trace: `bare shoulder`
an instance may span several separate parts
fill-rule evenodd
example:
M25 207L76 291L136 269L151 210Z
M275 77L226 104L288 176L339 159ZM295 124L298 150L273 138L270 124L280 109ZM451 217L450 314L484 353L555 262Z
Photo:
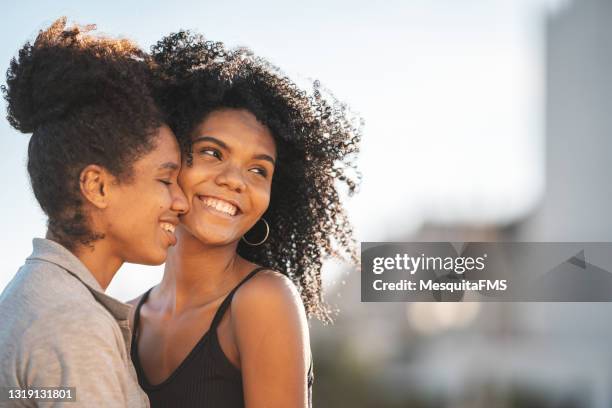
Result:
M265 310L268 315L278 308L293 310L293 313L303 311L303 304L297 288L294 284L288 277L277 271L271 270L264 270L259 272L248 281L243 284L236 292L232 304L232 311L249 310L253 311L258 309Z
M308 331L308 324L304 306L300 295L294 283L287 277L281 273L273 270L264 270L259 272L237 290L230 306L232 327L239 340L248 338L253 339L262 336L268 336L272 333L285 333L282 335L306 340Z
M247 356L255 354L270 361L270 355L280 356L279 347L286 354L284 358L285 363L290 359L297 359L303 363L308 359L309 351L309 330L304 306L300 295L294 283L286 276L274 270L265 270L259 272L236 291L230 307L231 313L231 323L243 364L247 361L253 361Z

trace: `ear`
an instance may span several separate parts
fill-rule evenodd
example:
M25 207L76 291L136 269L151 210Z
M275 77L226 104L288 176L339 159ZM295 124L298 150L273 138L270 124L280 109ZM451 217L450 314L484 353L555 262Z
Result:
M109 188L111 183L114 178L106 169L100 166L91 164L87 166L81 171L79 180L80 182L80 190L85 199L97 208L103 209L107 207L109 202Z

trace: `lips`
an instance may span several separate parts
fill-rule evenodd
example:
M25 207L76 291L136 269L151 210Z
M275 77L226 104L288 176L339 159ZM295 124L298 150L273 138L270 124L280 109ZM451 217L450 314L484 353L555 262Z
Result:
M226 215L232 217L236 216L242 212L240 208L235 201L223 199L215 197L209 196L198 195L197 197L202 203L206 207L215 211Z
M172 224L168 222L161 222L160 225L165 231L172 233L174 233L175 229L175 226Z
M177 243L177 239L175 233L175 229L176 223L162 220L159 224L161 229L165 232L164 233L167 237L171 246L173 246Z

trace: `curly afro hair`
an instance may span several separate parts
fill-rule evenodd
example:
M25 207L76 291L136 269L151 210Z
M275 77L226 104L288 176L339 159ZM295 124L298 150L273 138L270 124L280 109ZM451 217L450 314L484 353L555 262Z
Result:
M213 111L228 108L245 109L254 114L257 120L269 128L275 139L278 156L273 180L269 207L263 216L270 224L270 236L264 244L250 247L240 240L238 254L252 262L277 270L291 278L300 292L308 315L317 317L324 322L330 321L331 315L328 305L322 300L321 269L323 260L332 255L358 264L352 228L341 204L339 186L344 183L350 196L356 191L361 178L355 164L359 146L362 123L349 113L348 108L323 91L319 83L315 80L312 94L300 89L278 69L263 59L255 56L247 48L227 49L222 43L207 41L201 36L185 30L165 37L152 47L152 57L157 68L155 92L158 103L168 117L168 123L175 133L190 166L192 157L191 139L194 129Z
M18 57L11 60L2 91L8 104L8 120L14 128L24 133L32 133L28 150L28 170L35 197L48 217L48 228L53 238L72 251L78 245L87 245L104 236L90 229L87 215L84 211L79 179L82 169L91 164L97 164L107 169L122 182L129 182L134 161L153 148L157 129L163 122L163 117L154 100L151 90L151 73L148 56L128 40L105 38L88 34L95 26L67 28L65 16L37 35L34 45L28 42L19 50Z

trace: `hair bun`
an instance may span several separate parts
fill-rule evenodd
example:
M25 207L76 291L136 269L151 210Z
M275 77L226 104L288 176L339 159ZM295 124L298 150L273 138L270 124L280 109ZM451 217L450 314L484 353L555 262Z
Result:
M133 44L126 40L112 40L82 34L95 28L94 25L66 27L66 18L62 17L54 22L48 29L39 32L34 44L28 42L20 49L17 57L12 59L7 74L6 86L1 87L7 103L7 119L14 128L25 133L31 133L40 126L64 117L74 109L89 105L103 99L109 88L120 88L122 72L109 68L108 60L131 53L135 57L141 56L141 52Z

